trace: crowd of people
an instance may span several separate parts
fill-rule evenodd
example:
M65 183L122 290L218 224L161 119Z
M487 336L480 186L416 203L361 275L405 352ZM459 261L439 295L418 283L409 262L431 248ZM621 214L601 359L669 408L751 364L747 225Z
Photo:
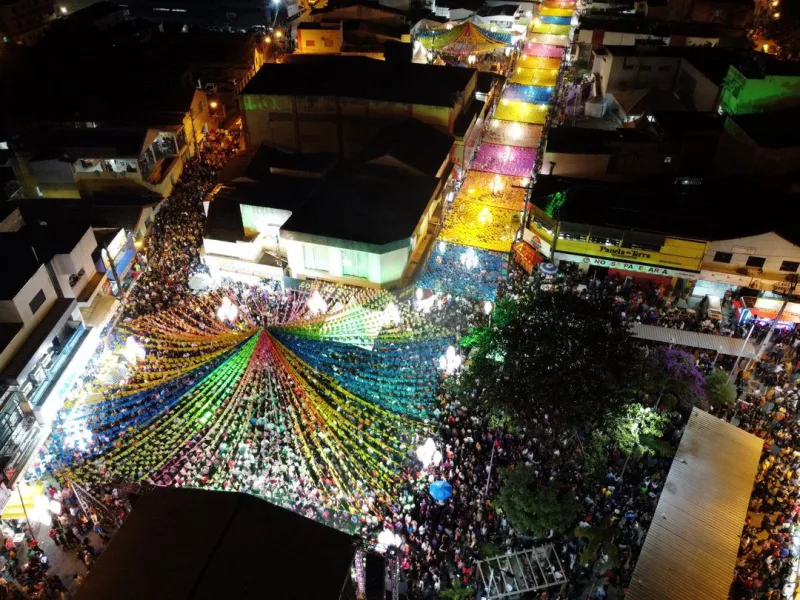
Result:
M456 581L479 589L482 583L475 570L476 560L545 543L553 543L562 568L551 574L556 580L563 580L565 585L548 589L539 599L596 598L619 596L630 579L669 467L669 459L635 457L626 462L625 456L609 448L607 469L598 470L587 463L584 448L586 441L583 431L574 436L555 426L555 415L542 414L529 428L496 425L459 403L457 399L442 391L440 439L443 457L440 465L406 473L408 488L392 507L392 513L382 525L404 537L399 559L411 598L434 598L437 592L452 586ZM574 530L558 534L552 530L537 540L521 534L492 503L500 487L499 469L520 465L533 469L539 486L556 488L557 497L575 499L581 504L581 517ZM484 303L444 302L429 313L447 324L446 313L451 304L460 318L479 323L487 319ZM442 478L453 484L454 495L443 502L436 502L426 493L429 483ZM667 442L678 443L684 422L677 413L665 432ZM597 544L597 537L606 537L607 543Z
M424 469L413 458L413 445L404 443L406 458L396 498L383 498L385 510L377 510L376 496L365 490L349 490L365 511L332 510L330 499L342 495L330 477L323 476L324 489L311 484L321 476L312 470L325 451L309 455L292 435L298 421L306 418L287 394L297 384L279 380L272 343L290 343L281 337L257 339L250 350L264 368L248 373L200 430L185 438L154 441L153 452L175 452L151 463L129 461L119 473L135 478L150 474L158 485L186 485L247 491L342 529L359 530L367 537L387 528L404 537L398 559L411 598L430 598L457 582L479 588L476 560L545 543L553 544L560 564L550 575L565 584L542 593L536 600L620 597L630 579L669 468L669 460L655 457L627 457L609 448L607 469L589 468L585 454L585 433L567 434L554 424L556 416L543 413L527 427L499 425L465 407L442 388L435 393L442 462ZM792 530L798 518L798 455L794 446L800 430L795 414L799 394L795 385L800 338L794 332L779 332L771 349L750 373L742 369L736 379L741 398L735 417L737 425L766 439L744 535L732 593L735 598L777 599L794 565ZM202 202L226 161L238 150L235 141L224 132L209 133L202 154L187 164L182 177L159 212L136 268L141 274L125 300L125 316L171 333L190 326L196 333L217 326L210 304L189 294L188 280L198 267L204 222ZM567 267L549 284L553 290L613 297L626 321L742 337L748 332L726 320L712 321L681 306L681 295L616 275L590 281L579 270ZM580 517L573 531L547 532L536 540L520 533L493 503L500 486L499 470L517 465L532 469L538 485L581 504ZM153 369L136 372L133 383L142 387L127 400L141 405L114 407L113 419L99 426L100 441L121 454L126 450L115 444L116 435L125 428L147 425L172 410L191 378L181 378L152 397L146 390L162 364L186 358L184 350L160 347ZM230 285L230 297L249 323L265 329L309 317L308 293L292 296L275 287ZM64 508L53 520L50 538L64 551L76 552L89 570L99 553L87 534L107 538L99 513L84 513L71 490L52 487L47 494ZM0 549L11 584L0 590L7 598L60 598L65 592L63 580L48 574L47 561L31 537L27 559L22 567L14 548ZM431 324L463 335L488 319L492 306L458 297L422 294L407 300ZM331 376L358 386L379 373L354 374L338 352L314 358L320 370L329 369ZM437 277L457 277L473 257L446 247L431 255ZM368 302L374 291L350 292L324 283L315 289L326 307ZM105 472L91 480L108 513L122 520L128 512ZM427 491L431 481L447 479L456 493L444 501L434 501ZM674 445L679 441L684 421L677 415L669 424L663 439ZM353 415L360 428L381 438L377 420ZM182 324L166 321L156 314L170 308L183 311ZM530 285L532 281L515 269L507 285ZM375 406L392 408L391 394L378 394ZM292 350L311 357L311 342L301 341ZM63 461L94 455L73 448L75 456L62 456ZM492 266L487 281L497 281L502 267ZM752 339L763 340L768 328L757 326ZM216 363L209 362L207 370L197 371L197 383ZM491 265L492 253L475 258ZM372 466L382 477L384 466L376 462ZM467 296L469 280L461 283ZM66 440L68 431L55 431ZM337 408L348 412L346 401ZM156 474L147 470L158 463Z
M741 372L736 376L742 396L732 423L764 439L762 455L752 494L747 521L743 532L732 595L734 599L774 600L783 597L784 588L793 578L797 557L794 538L800 512L800 479L797 475L800 464L800 454L797 450L800 439L797 406L800 393L797 383L800 367L798 351L800 335L797 331L781 331L773 338L774 344L750 374Z
M208 133L197 156L187 162L181 177L160 209L145 244L138 254L134 272L139 273L136 284L127 296L124 304L126 317L135 316L165 309L188 294L188 280L199 263L199 251L204 230L203 200L215 184L217 175L229 160L239 149L237 141L224 130L216 130Z

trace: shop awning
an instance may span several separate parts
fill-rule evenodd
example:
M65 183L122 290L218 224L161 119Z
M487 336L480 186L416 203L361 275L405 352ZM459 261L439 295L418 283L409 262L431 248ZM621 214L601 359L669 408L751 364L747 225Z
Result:
M631 328L633 336L640 339L713 351L717 351L723 354L737 356L742 351L744 340L736 338L669 328L659 326L636 323ZM752 358L756 356L756 349L753 342L748 341L744 346L743 358Z
M761 456L763 440L709 414L695 407L687 425L661 494L626 596L630 600L727 600L729 594L754 480Z
M31 485L24 483L18 483L16 487L12 492L4 508L0 519L4 520L11 519L22 519L26 518L26 509L30 518L37 507L35 501L37 497L43 497L44 493L44 486L41 482Z
M507 32L492 32L468 21L449 29L444 28L440 29L423 31L418 34L418 40L426 49L439 51L450 54L473 54L488 53L511 45L512 34Z

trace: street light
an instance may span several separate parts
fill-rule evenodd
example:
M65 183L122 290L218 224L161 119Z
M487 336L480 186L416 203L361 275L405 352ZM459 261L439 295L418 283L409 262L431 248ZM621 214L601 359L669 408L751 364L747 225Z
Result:
M212 100L209 104L209 105L211 109L215 109L218 107L218 103L216 100Z
M68 10L66 6L61 6L60 9L60 11L62 15L66 15L68 12Z

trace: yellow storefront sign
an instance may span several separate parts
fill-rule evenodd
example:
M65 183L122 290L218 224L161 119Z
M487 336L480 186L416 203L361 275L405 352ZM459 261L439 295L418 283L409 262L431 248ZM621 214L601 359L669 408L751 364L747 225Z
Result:
M659 251L632 249L619 246L601 244L581 241L558 239L556 243L556 251L610 259L622 260L693 271L699 271L706 246L706 242L698 242L672 238L667 238Z

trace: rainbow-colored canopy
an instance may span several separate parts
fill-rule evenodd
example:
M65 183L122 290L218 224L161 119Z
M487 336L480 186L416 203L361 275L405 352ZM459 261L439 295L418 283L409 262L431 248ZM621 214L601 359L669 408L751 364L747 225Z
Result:
M469 20L450 29L443 28L423 31L418 36L420 42L425 48L452 54L475 54L488 53L511 45L512 34L508 32L492 32L476 25Z

